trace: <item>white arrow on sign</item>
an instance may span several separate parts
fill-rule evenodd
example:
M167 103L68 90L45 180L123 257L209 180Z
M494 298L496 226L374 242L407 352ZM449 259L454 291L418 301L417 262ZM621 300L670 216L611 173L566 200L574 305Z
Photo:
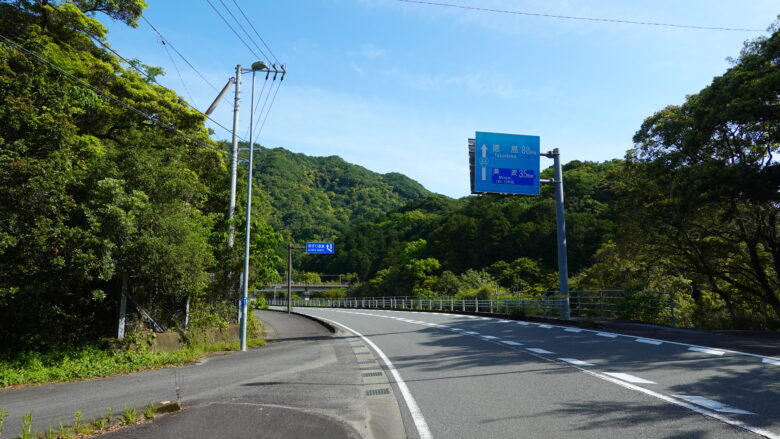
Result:
M481 148L482 155L482 159L481 176L481 180L484 181L486 180L486 166L484 162L486 161L486 154L488 149L486 145L484 143Z

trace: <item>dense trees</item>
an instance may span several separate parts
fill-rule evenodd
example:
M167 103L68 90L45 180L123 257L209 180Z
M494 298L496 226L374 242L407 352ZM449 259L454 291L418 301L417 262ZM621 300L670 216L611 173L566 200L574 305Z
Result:
M238 272L239 252L230 253L224 246L225 154L208 137L201 114L187 107L175 93L153 83L151 77L122 67L115 56L93 44L92 38L105 38L105 28L90 15L99 12L134 25L145 4L139 0L104 1L38 2L20 0L0 3L0 83L0 222L0 330L3 334L2 350L21 346L45 348L46 344L87 340L114 332L117 299L123 278L129 279L131 297L165 323L181 324L185 300L191 300L198 311L226 303L226 273ZM278 261L271 250L280 239L258 218L252 259L275 265Z
M780 147L780 32L776 24L771 35L748 43L730 69L697 94L689 96L681 106L668 106L646 120L634 138L636 145L629 153L624 179L627 208L635 214L626 217L634 242L644 246L643 250L660 258L666 274L682 276L689 282L692 296L697 300L709 293L715 294L731 321L780 321L780 237L778 233L780 170L775 155Z

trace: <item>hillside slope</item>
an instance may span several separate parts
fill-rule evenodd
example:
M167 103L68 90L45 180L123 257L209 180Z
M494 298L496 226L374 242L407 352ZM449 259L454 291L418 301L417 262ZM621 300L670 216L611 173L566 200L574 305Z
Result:
M403 206L412 201L433 195L417 182L399 173L380 174L347 162L337 156L315 157L289 151L283 148L261 148L255 155L255 179L269 201L272 212L268 220L275 229L297 241L331 240L355 225Z

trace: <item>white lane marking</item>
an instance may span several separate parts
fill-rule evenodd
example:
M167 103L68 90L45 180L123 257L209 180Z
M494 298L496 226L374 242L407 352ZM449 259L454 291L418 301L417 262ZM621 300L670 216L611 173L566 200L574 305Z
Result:
M464 331L463 329L459 328L458 328L453 327L449 329L452 331Z
M446 329L450 328L450 327L446 325L440 325L442 324L438 325L439 328L443 328Z
M505 340L500 342L511 346L522 346L523 344L518 342Z
M670 396L664 395L642 387L627 382L585 369L580 369L581 371L604 380L611 382L627 389L634 390L667 402L690 410L695 412L718 420L725 423L754 433L770 439L780 439L780 435L777 435L767 430L749 425L741 421L727 417L718 413Z
M551 325L543 324L539 324L538 327L540 328L542 328L549 329L554 327Z
M582 332L582 329L574 328L568 328L564 329L565 332L569 332L578 333Z
M595 364L584 361L576 359L570 358L559 358L557 359L577 366L582 366L586 367L593 366Z
M327 320L332 323L336 324L357 335L374 349L383 361L395 380L396 384L401 392L417 430L421 439L433 439L433 436L420 409L406 384L391 361L377 345L360 333L340 323L323 318L323 320Z
M462 333L466 334L471 335L479 335L479 332L471 331L465 331Z
M553 352L545 350L546 349L536 348L526 348L526 350L536 353L541 354L553 354Z
M511 321L509 320L500 320L496 323L511 323Z
M637 342L654 345L660 345L664 342L660 341L651 339L640 338L635 339L636 343Z
M721 356L725 354L725 352L720 350L714 349L704 348L692 346L687 350L692 351L694 351L708 354L713 355Z
M482 336L481 338L488 340L495 340L499 338L500 337L493 336L489 336L489 335L487 336Z
M603 380L620 386L627 389L636 391L647 395L712 418L733 426L752 432L770 439L780 439L780 436L767 430L747 424L739 420L733 419L718 413L670 396L664 395L622 380L573 365L570 366L576 368L582 372ZM759 355L727 350L727 352L753 357L762 358L766 364L775 361L780 363L780 359L769 357L764 357ZM391 370L397 381L402 382L396 371ZM432 437L430 432L427 428L427 424L425 424L426 438ZM425 422L419 409L414 403L414 405L423 423ZM667 343L685 346L693 346L682 343L671 342ZM546 357L540 356L537 358L549 361L555 361ZM364 338L371 346L375 345L364 337ZM337 323L321 317L317 317L333 323ZM529 349L529 351L537 352L536 348ZM423 435L418 426L418 431L423 438ZM409 391L404 382L404 388ZM596 332L598 331L585 330L589 332ZM631 337L626 335L621 334L620 336ZM540 351L546 351L538 349Z
M762 363L773 365L780 365L780 358L774 357L769 357L762 355L726 349L718 349L726 353L743 356L761 359ZM641 340L648 340L657 342L659 344L667 344L688 347L697 347L705 349L714 349L709 347L665 340L659 340L645 337ZM600 336L612 338L621 337L636 339L636 336L625 334L614 334L587 329L583 329L583 331L593 333ZM452 314L444 313L455 317L472 318L478 317L454 313ZM321 309L336 312L349 313L351 312L330 308L319 308ZM517 321L516 324L524 326L530 325L530 322L521 321ZM392 311L400 313L410 313L410 311Z
M638 377L629 374L623 373L614 373L606 372L603 374L625 381L636 384L657 384L655 382Z
M685 400L692 403L696 404L721 413L743 414L750 415L755 415L755 413L733 407L714 400L699 396L687 395L672 395L673 397Z

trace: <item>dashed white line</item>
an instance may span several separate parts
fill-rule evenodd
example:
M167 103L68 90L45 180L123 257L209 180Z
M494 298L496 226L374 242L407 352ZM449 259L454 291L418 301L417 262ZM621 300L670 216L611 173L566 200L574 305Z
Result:
M553 352L545 350L546 349L536 348L526 348L526 350L539 354L553 354Z
M572 328L567 328L563 330L566 332L578 333L582 332L582 329Z
M603 332L598 332L596 335L598 336L610 338L616 338L619 336L616 334L609 333Z
M552 325L540 324L537 326L540 328L542 328L549 329L554 327Z
M699 396L687 395L671 395L674 397L696 404L721 413L755 415L755 413L733 407L714 400Z
M502 341L500 342L511 346L522 346L523 344L518 342L506 340Z
M762 361L762 363L766 364L775 365L780 365L780 360L778 360L770 358L763 358Z
M657 384L655 382L638 377L629 374L623 373L615 373L605 372L604 374L624 381L636 384Z
M488 340L495 340L499 338L500 337L493 336L489 336L489 335L487 336L482 336L481 338Z
M584 361L576 359L570 358L559 358L557 359L577 366L581 366L585 367L594 366L594 365L595 364Z
M462 333L466 334L471 335L479 335L479 332L471 331L465 331Z
M692 346L687 349L690 351L694 351L708 354L712 355L721 356L725 354L725 352L720 350L714 349L705 348Z
M517 323L518 325L527 326L531 323L523 321L518 321Z
M649 339L638 338L634 340L637 342L653 345L661 345L662 343L661 341Z

